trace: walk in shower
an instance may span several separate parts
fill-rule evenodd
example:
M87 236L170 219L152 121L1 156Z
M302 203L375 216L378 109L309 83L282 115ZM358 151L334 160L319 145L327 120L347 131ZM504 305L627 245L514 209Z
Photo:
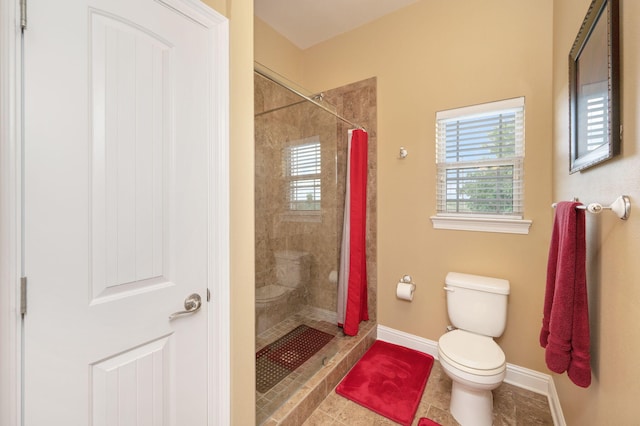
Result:
M344 208L348 130L354 127L354 123L342 117L333 101L341 105L366 105L355 112L365 124L375 126L375 79L318 94L312 94L257 63L254 75L255 103L255 222L256 336L256 422L260 425L294 394L344 346L343 335L336 321L337 287ZM375 276L375 252L369 260L369 275ZM370 297L370 306L375 307L375 290ZM375 218L371 215L369 229L375 229ZM375 200L375 187L368 197ZM373 160L375 165L375 145L372 146ZM369 235L369 242L375 239L375 235ZM368 285L375 289L375 281Z

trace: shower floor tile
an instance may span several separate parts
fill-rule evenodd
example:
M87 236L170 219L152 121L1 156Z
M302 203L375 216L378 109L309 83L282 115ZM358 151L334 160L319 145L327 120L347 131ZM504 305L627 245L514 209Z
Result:
M330 358L344 346L342 329L336 325L335 314L325 311L306 306L297 313L256 336L256 351L259 351L301 325L305 325L335 336L334 340L328 344L306 362L289 374L279 383L264 393L256 391L256 424L263 424L279 408L287 401L292 401L292 397L318 370L325 358Z

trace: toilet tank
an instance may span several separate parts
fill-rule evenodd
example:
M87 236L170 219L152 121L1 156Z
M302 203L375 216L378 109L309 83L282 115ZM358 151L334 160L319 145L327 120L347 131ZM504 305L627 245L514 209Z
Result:
M285 250L275 252L276 272L276 278L279 285L291 288L301 287L307 284L310 279L310 268L309 253L301 251Z
M506 325L507 309L507 300L510 288L509 280L453 272L446 275L445 284L448 316L454 327L486 336L497 337L503 334Z

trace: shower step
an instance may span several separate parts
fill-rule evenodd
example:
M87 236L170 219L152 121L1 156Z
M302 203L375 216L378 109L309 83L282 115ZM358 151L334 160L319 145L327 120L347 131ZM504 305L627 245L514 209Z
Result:
M377 337L377 325L374 321L362 322L357 336L347 336L335 337L340 340L339 349L335 356L321 369L295 394L261 425L268 426L300 426L306 420L360 358L375 341Z

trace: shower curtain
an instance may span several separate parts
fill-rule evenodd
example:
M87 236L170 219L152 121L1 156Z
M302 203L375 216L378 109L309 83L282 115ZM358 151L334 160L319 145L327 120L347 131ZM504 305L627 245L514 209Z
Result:
M349 130L346 191L339 278L338 287L338 324L343 327L344 333L348 335L357 335L360 321L368 320L366 256L366 213L368 157L368 134L363 130Z

